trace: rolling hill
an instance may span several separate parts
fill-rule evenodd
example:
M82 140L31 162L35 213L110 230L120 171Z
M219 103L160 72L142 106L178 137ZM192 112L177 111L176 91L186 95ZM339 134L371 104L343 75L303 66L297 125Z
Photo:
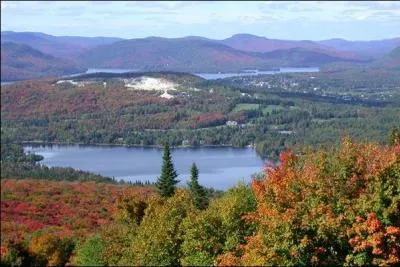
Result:
M400 71L400 46L399 46L395 48L383 57L378 59L371 65L375 68L382 68Z
M367 57L358 55L355 51L339 51L332 47L319 43L307 40L298 41L288 40L270 39L263 37L247 34L236 34L229 38L220 41L220 42L233 48L245 51L252 52L270 52L280 50L287 50L296 49L297 53L300 51L307 51L308 55L313 52L320 54L324 54L326 57L326 59L336 57L344 59L345 61L350 60L354 60L359 61L368 60ZM319 62L319 59L315 60Z
M282 50L286 49L299 48L311 49L320 47L322 46L311 41L295 41L287 40L269 39L264 37L248 34L237 34L225 39L218 42L229 46L233 48L245 51L254 52L269 52L277 50Z
M400 45L400 38L399 37L395 38L382 40L362 41L350 41L342 39L337 39L339 38L333 39L320 41L317 43L329 46L339 51L350 51L355 52L359 54L371 56L375 57L375 58L383 56Z
M84 71L84 69L78 67L72 62L62 59L56 58L50 55L41 52L27 45L11 43L3 43L1 46L1 81L11 81L35 78L56 75L62 75L75 73Z
M44 53L52 55L52 56L72 60L85 51L98 45L109 44L123 39L120 38L106 37L88 37L66 36L55 36L37 32L24 32L2 31L1 34L1 44L9 42L27 45Z
M193 38L175 38L173 39L154 37L149 38L125 40L113 44L98 46L81 55L83 65L89 67L114 68L129 68L147 70L163 70L186 71L210 71L239 70L246 67L266 67L265 61L259 54L246 52L234 49L228 46L205 40L201 40Z
M297 66L321 66L319 65L335 62L367 62L368 59L356 57L351 57L340 55L335 55L335 53L329 53L323 50L316 50L312 49L300 48L297 47L284 50L284 49L272 51L264 54L266 58L270 60L274 59L282 61L284 65Z

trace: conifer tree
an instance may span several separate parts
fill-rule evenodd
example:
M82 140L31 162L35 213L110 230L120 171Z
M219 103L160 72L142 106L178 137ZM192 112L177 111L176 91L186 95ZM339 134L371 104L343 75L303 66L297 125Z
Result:
M156 187L160 190L160 194L164 197L171 197L174 193L176 188L176 184L180 181L176 179L178 175L177 174L174 168L170 152L169 144L167 142L164 146L163 159L163 163L161 171L161 175L156 183Z
M195 206L200 209L205 209L208 205L208 199L207 192L205 188L199 184L198 180L198 176L199 172L197 167L195 163L193 163L191 169L191 178L189 182L188 181L188 186L193 198Z

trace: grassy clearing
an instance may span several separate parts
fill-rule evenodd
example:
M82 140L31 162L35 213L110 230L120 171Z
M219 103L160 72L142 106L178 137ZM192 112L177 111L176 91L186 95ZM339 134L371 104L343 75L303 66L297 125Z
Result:
M270 113L274 110L280 110L284 109L284 107L280 105L268 105L267 107L263 108L263 114Z
M237 112L245 110L254 110L259 108L259 104L237 104L233 110L233 112Z

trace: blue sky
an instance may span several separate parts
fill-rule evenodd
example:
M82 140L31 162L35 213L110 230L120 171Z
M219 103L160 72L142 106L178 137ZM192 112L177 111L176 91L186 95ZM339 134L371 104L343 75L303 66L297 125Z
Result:
M109 1L94 2L44 1L1 1L1 30L24 31L34 31L57 35L94 36L109 36L127 38L139 38L151 36L172 37L195 36L201 36L218 39L223 39L237 33L248 33L270 38L300 40L318 40L334 38L342 38L350 40L370 40L400 37L400 2L373 1L357 2L350 1L336 2L315 1L305 2L300 1L282 2L267 1L241 2L198 1L192 2L164 1L160 2L122 1L115 2Z

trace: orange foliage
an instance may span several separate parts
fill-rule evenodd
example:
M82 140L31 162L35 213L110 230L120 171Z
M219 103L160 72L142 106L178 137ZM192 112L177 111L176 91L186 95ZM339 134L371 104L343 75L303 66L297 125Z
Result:
M288 150L280 155L280 165L266 167L264 180L253 180L252 185L258 202L257 211L245 218L260 225L258 231L254 236L249 237L246 245L241 248L242 256L236 257L230 254L223 255L219 264L224 265L231 263L249 265L344 264L345 262L356 264L400 264L399 255L399 226L400 206L400 190L398 182L400 178L400 145L396 145L384 147L372 144L357 144L348 139L344 139L340 148L332 151L321 151L317 153L307 153L303 156L298 156ZM368 251L370 256L364 257L356 254L361 251ZM368 216L367 220L362 219ZM367 261L371 258L372 262Z
M356 221L348 231L349 243L353 250L354 254L361 252L368 251L374 256L374 260L371 264L378 265L392 265L400 263L400 227L390 226L385 227L377 217L375 213L370 213L365 221L362 217L358 217ZM349 264L353 262L353 257L349 255L346 259Z

